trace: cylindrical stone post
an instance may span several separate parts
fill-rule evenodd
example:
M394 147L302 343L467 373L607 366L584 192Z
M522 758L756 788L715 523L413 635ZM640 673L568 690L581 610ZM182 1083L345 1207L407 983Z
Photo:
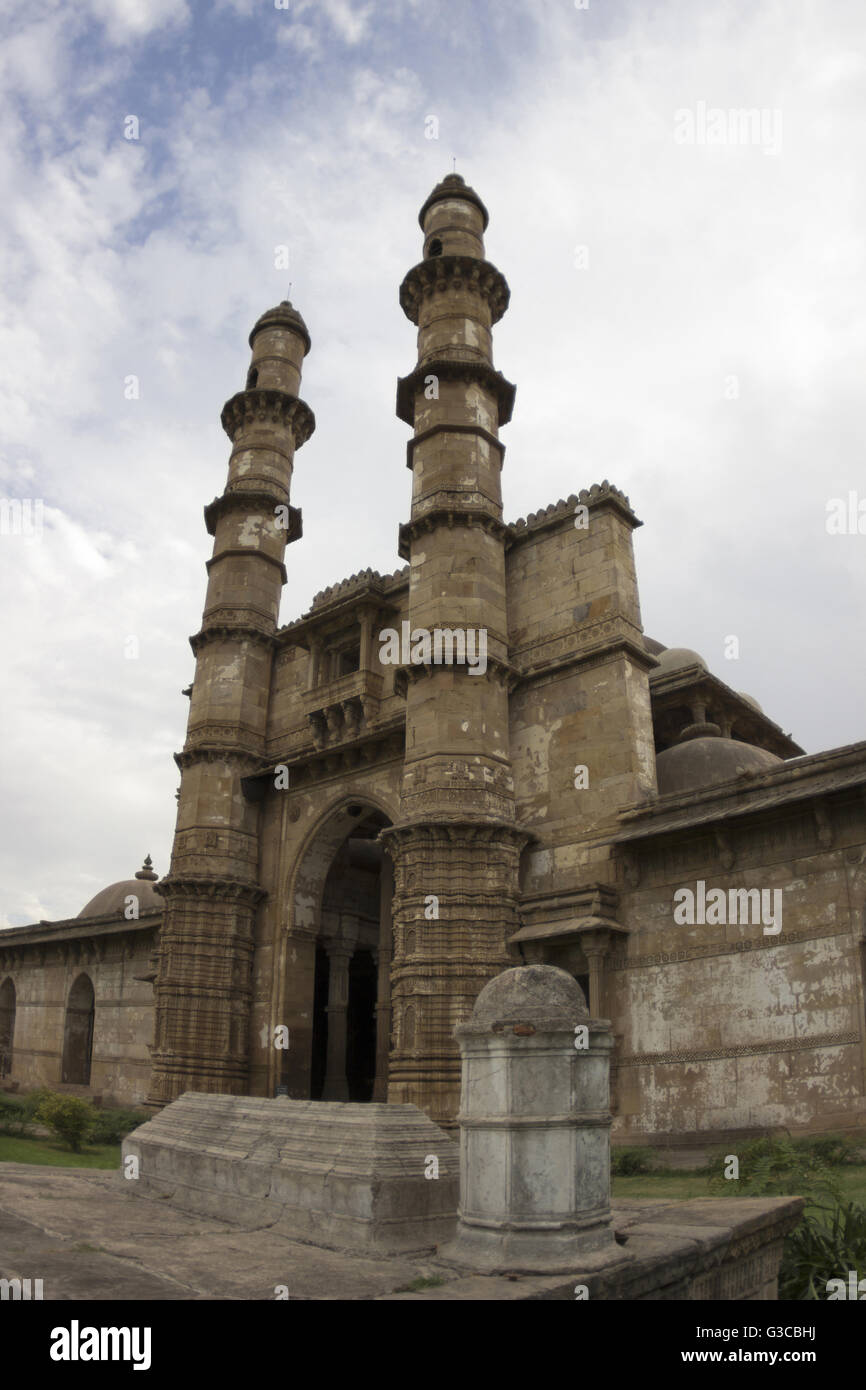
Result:
M551 966L531 965L507 970L491 980L479 994L470 1019L455 1030L462 1057L460 1128L460 1199L456 1240L441 1253L444 1259L491 1272L562 1272L586 1266L586 1257L617 1256L610 1215L610 1158L609 1057L612 1041L608 1022L590 1018L580 986L567 972Z

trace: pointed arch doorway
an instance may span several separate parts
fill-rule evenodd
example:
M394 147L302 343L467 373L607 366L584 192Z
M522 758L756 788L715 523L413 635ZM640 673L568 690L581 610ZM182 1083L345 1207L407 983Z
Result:
M391 821L383 809L368 802L348 801L328 816L306 847L295 875L284 998L285 1017L295 1020L293 1045L284 1055L280 1080L290 1096L314 1100L362 1102L386 1101L390 1030L390 970L392 950L391 906L393 891L392 865L377 836Z

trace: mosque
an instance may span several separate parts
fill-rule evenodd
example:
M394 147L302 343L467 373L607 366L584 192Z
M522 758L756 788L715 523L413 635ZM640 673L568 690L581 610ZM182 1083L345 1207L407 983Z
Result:
M417 363L397 384L396 414L409 428L410 514L399 531L395 572L363 571L318 593L307 613L279 626L281 590L291 582L291 545L303 544L302 514L290 501L295 454L314 432L314 415L298 393L311 335L290 302L266 311L252 328L247 379L220 417L231 444L225 490L203 510L213 542L201 628L190 640L195 660L171 865L160 880L151 864L99 893L75 918L0 932L0 1086L46 1084L115 1103L163 1106L186 1090L329 1100L412 1102L442 1126L453 1127L461 1082L454 1030L490 978L519 962L552 962L579 980L593 1017L612 1020L612 1132L618 1142L712 1142L782 1127L804 1131L866 1128L866 742L808 755L748 695L730 688L696 652L644 636L631 537L639 522L626 496L606 480L515 522L503 518L500 480L516 389L493 364L492 329L509 307L508 283L485 255L486 206L458 174L448 174L421 206L422 256L400 285L400 305L417 331Z

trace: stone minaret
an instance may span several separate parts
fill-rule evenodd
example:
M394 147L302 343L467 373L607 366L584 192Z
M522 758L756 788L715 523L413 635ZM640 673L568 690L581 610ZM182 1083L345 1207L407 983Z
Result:
M407 274L400 291L401 306L418 329L418 366L398 384L397 414L415 429L408 451L413 477L411 521L401 529L401 552L410 562L409 619L414 650L400 675L407 701L405 766L399 823L382 834L395 868L393 990L394 1034L389 1076L389 1101L415 1103L439 1123L453 1123L459 1100L460 1062L453 1029L468 1016L483 984L510 964L506 940L515 929L518 856L528 837L516 830L509 746L509 667L504 542L500 478L504 452L497 430L510 419L515 389L493 368L491 329L507 309L509 290L502 274L485 259L483 236L489 217L478 195L453 173L435 188L420 211L424 259ZM445 664L448 636L474 641L474 660ZM423 633L432 633L432 652L425 651ZM479 659L486 641L486 665Z
M245 389L227 401L220 419L232 443L226 490L205 509L206 525L214 539L202 628L191 640L196 662L186 743L176 758L182 773L176 830L170 872L158 887L167 905L158 954L151 1105L164 1105L186 1090L246 1093L254 915L263 893L258 884L258 807L243 796L242 779L262 765L273 651L281 589L287 578L283 562L286 544L300 535L300 514L289 506L294 454L315 428L313 414L298 395L302 362L311 345L306 325L287 300L260 317L250 336L252 358Z

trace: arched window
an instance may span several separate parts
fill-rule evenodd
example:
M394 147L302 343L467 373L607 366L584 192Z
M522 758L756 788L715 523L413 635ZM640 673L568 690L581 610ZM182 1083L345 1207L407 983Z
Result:
M443 245L440 239L434 238L430 244L428 253L429 257L437 257L443 255Z
M13 1050L16 1007L16 993L14 984L11 978L6 978L0 986L0 1078L10 1075L12 1070Z
M247 390L251 390L257 388L258 376L258 369L251 367L248 373L246 387Z
M61 1080L65 1083L89 1086L90 1079L95 1009L93 984L87 974L81 974L75 981L70 991L66 1012L63 1052L61 1070Z

